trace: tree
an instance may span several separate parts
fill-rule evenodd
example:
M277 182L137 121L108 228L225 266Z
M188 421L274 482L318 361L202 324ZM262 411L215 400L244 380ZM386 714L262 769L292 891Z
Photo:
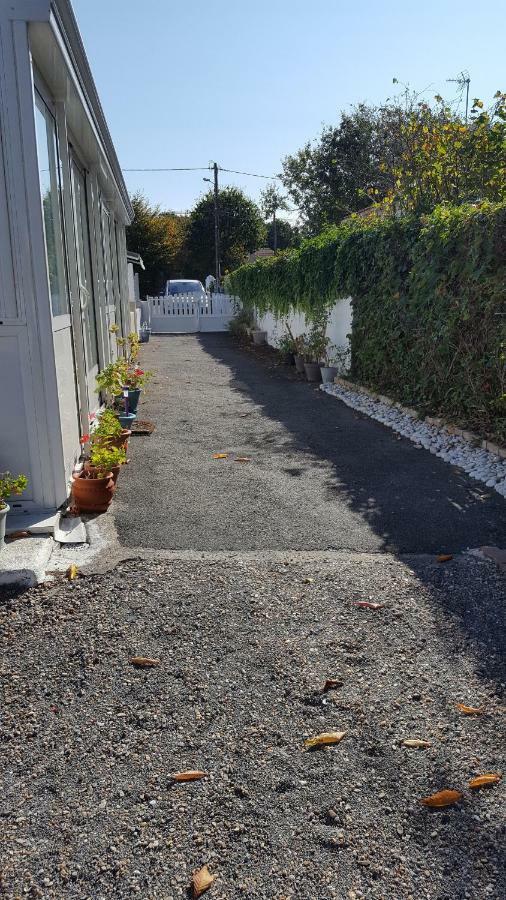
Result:
M399 134L401 153L392 168L393 183L385 202L404 212L419 214L431 212L435 206L445 203L455 205L484 201L501 202L506 199L506 94L497 91L491 109L485 110L482 100L474 99L468 123L438 96L434 97L436 104L434 108L425 103L418 103L401 126Z
M370 205L374 199L382 199L393 186L391 168L398 158L399 150L398 136L400 124L405 119L405 109L396 102L379 108L362 103L353 108L350 113L342 113L338 126L325 126L317 142L307 144L295 154L283 160L283 182L301 215L303 231L307 234L316 234L329 224L336 224L345 217ZM388 165L383 169L381 164L386 161Z
M160 213L159 207L153 207L139 191L132 198L134 217L132 224L127 229L127 245L130 251L140 253L145 266L145 271L139 270L139 286L141 296L156 295L160 292L168 278L177 276L182 266L186 227L186 218L170 213Z
M275 184L271 183L261 193L261 200L260 205L266 219L272 221L272 230L273 244L272 249L276 252L278 248L278 239L276 214L278 210L288 211L288 205L284 196Z
M264 242L266 230L258 206L240 190L234 187L228 187L218 191L219 221L220 259L222 274L235 268L243 262L247 254L257 249ZM187 275L202 280L209 274L214 272L215 262L214 227L214 194L209 190L198 202L190 214L186 244Z
M283 250L299 246L301 238L298 227L293 225L288 221L284 219L280 219L276 218L275 223L272 220L267 226L267 237L266 242L267 246L274 250ZM274 235L274 226L277 232ZM276 238L276 247L275 244L275 236Z

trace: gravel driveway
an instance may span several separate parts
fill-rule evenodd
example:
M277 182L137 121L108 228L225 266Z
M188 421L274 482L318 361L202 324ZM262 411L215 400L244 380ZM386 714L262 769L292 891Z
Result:
M285 900L397 898L505 898L504 784L471 793L466 784L476 774L504 771L501 633L505 580L491 564L467 557L441 565L422 557L400 561L381 554L246 554L127 561L111 572L35 589L13 598L2 594L0 630L2 702L1 891L6 897L99 899L140 897L152 900L185 897L192 871L205 864L218 877L206 897L217 900L240 897ZM464 800L447 809L429 810L418 801L439 789L462 789ZM340 744L313 751L304 750L303 739L332 729L348 732ZM209 773L202 781L173 785L170 773L199 768ZM159 658L158 667L137 670L128 662L133 654ZM485 709L480 716L465 716L455 708L458 702ZM427 749L408 749L399 742L417 738L431 741ZM322 684L332 677L339 685L323 694ZM356 606L363 600L385 604L378 609Z

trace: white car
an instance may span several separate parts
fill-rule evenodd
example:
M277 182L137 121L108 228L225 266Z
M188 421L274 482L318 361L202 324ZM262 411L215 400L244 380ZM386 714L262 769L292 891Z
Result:
M196 280L182 279L176 279L166 281L165 296L176 296L184 294L189 299L207 301L207 295L203 285L200 281Z

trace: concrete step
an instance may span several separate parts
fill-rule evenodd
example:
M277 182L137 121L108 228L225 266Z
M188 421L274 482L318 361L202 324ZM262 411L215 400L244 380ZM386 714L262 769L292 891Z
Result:
M60 543L73 543L78 544L87 542L86 530L83 521L78 517L66 517L61 515L60 511L48 510L43 510L36 513L9 513L6 525L6 535L19 531L26 531L33 535L50 535Z
M0 585L17 585L24 588L30 587L40 583L44 580L45 572L55 544L53 537L49 534L26 537L6 544L0 550Z

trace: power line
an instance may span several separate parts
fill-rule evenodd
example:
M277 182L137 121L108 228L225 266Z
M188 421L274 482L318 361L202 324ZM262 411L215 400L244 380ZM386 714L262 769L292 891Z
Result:
M206 166L204 167L167 167L153 168L149 167L143 168L126 168L121 171L125 172L133 172L138 173L145 172L198 171L206 171L212 169L212 166ZM275 175L266 175L235 170L230 169L219 166L219 170L224 172L243 175L250 177L255 177L270 180L276 179L279 180L281 176Z

